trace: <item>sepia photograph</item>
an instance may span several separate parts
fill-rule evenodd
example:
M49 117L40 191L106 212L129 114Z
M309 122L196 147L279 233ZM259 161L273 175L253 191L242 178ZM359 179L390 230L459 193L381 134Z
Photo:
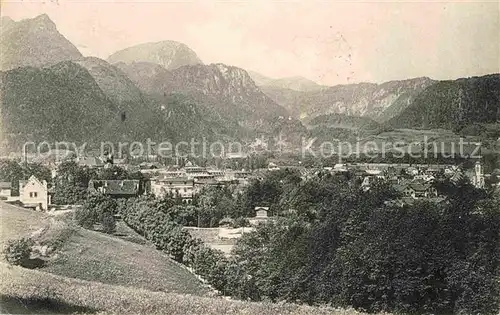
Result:
M0 314L292 315L500 315L500 1L448 0L358 0L0 0Z

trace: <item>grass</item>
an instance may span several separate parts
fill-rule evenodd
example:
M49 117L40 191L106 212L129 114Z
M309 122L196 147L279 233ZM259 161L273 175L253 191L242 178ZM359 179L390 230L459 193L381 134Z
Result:
M55 274L92 281L97 281L110 284L125 285L156 291L174 292L200 295L208 293L207 289L187 270L164 254L152 247L138 244L123 240L97 232L77 229L70 239L66 241L57 258L47 264L44 270Z
M47 225L49 221L49 217L47 214L11 205L0 201L0 245L4 245L7 240L19 238L30 235L30 234L39 230Z
M182 314L198 315L245 314L251 315L256 314L287 314L303 315L307 314L322 315L349 315L362 314L353 310L349 310L303 306L287 304L260 303L228 300L223 298L214 298L159 292L153 292L146 290L69 278L46 273L42 271L9 266L0 262L0 295L7 299L21 301L44 301L43 306L52 305L58 308L62 305L68 309L78 310L82 313L102 312L106 314L169 314L173 315Z
M56 246L56 250L46 262L43 270L57 275L110 284L136 287L153 291L174 292L187 294L204 295L212 292L184 267L150 245L138 244L140 237L125 226L119 226L119 236L111 236L99 232L86 230L60 219L38 212L0 203L0 216L2 224L2 242L11 239L28 235L32 232L38 231L36 238L42 245ZM119 238L134 239L136 243Z

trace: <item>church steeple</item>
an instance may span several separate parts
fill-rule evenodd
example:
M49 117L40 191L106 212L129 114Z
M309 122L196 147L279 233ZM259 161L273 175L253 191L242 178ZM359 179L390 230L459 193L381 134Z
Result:
M483 169L482 165L480 161L477 161L475 165L475 172L474 176L473 183L476 188L484 188L485 184L484 179Z

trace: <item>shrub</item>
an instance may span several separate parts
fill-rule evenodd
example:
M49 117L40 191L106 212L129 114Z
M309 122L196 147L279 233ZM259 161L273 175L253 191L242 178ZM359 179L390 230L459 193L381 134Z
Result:
M118 207L116 200L103 195L91 195L86 199L81 208L77 209L75 213L75 218L78 224L83 227L88 229L92 229L96 223L100 223L103 227L104 232L109 233L113 233L115 230L116 224L114 216Z
M31 238L20 238L22 239L9 240L7 245L4 251L4 255L7 262L13 265L24 265L30 258L32 247L35 244Z
M259 288L257 288L253 279L246 271L246 267L244 263L238 262L233 260L227 262L224 272L225 285L224 292L225 294L229 294L235 298L244 300L249 299L256 301L261 300Z
M249 227L250 225L250 223L248 219L244 217L240 217L236 219L235 219L232 227L236 228L243 227Z
M77 222L77 224L85 228L89 229L93 228L94 224L96 221L95 214L95 210L92 208L87 206L83 206L76 209L75 214L75 219Z
M210 283L214 285L218 289L220 289L220 283L220 279L223 278L225 262L225 258L223 253L219 251L203 246L201 246L194 256L193 267L196 273L203 277ZM213 284L219 282L219 288Z
M106 212L101 215L101 219L100 222L103 228L103 231L106 233L111 234L115 232L116 228L116 220L113 214L108 212Z
M202 241L196 238L192 238L184 244L183 250L184 254L183 259L183 263L187 266L192 267L194 263L195 257L197 252L204 246Z
M179 226L175 226L168 230L168 234L166 236L166 246L164 249L173 259L179 262L183 262L184 253L184 249L185 245L191 241L191 237L190 234Z

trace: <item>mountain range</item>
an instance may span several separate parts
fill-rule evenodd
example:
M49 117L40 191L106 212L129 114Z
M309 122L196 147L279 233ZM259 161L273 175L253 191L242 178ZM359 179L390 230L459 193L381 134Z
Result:
M176 93L190 96L196 103L204 105L212 110L213 114L222 118L226 117L235 121L242 127L264 131L269 131L268 127L269 118L288 117L288 113L285 109L274 102L256 86L245 70L222 64L198 65L186 65L170 71L155 64L143 62L127 64L121 62L116 65L128 75L141 88L151 94L169 94Z
M302 77L274 79L240 68L220 63L204 64L194 51L184 44L171 41L141 44L118 51L105 60L94 57L83 57L76 47L61 34L46 14L17 22L2 16L1 47L1 74L0 141L18 145L24 141L36 139L40 141L88 141L128 139L142 141L147 137L158 140L198 137L250 140L261 135L272 136L283 133L294 139L319 133L324 135L331 129L354 129L376 130L383 127L398 128L444 128L459 131L472 124L496 124L500 118L500 75L494 75L445 81L437 81L425 77L381 83L365 83L331 86L323 86Z
M320 90L304 91L300 91L289 88L283 88L267 85L261 86L262 90L276 102L283 106L295 117L305 120L309 120L322 115L334 113L340 113L351 116L364 116L372 118L380 122L384 122L392 117L397 116L407 105L411 103L416 96L426 88L435 82L428 78L416 78L414 79L387 82L380 84L368 83L364 83L324 87Z

